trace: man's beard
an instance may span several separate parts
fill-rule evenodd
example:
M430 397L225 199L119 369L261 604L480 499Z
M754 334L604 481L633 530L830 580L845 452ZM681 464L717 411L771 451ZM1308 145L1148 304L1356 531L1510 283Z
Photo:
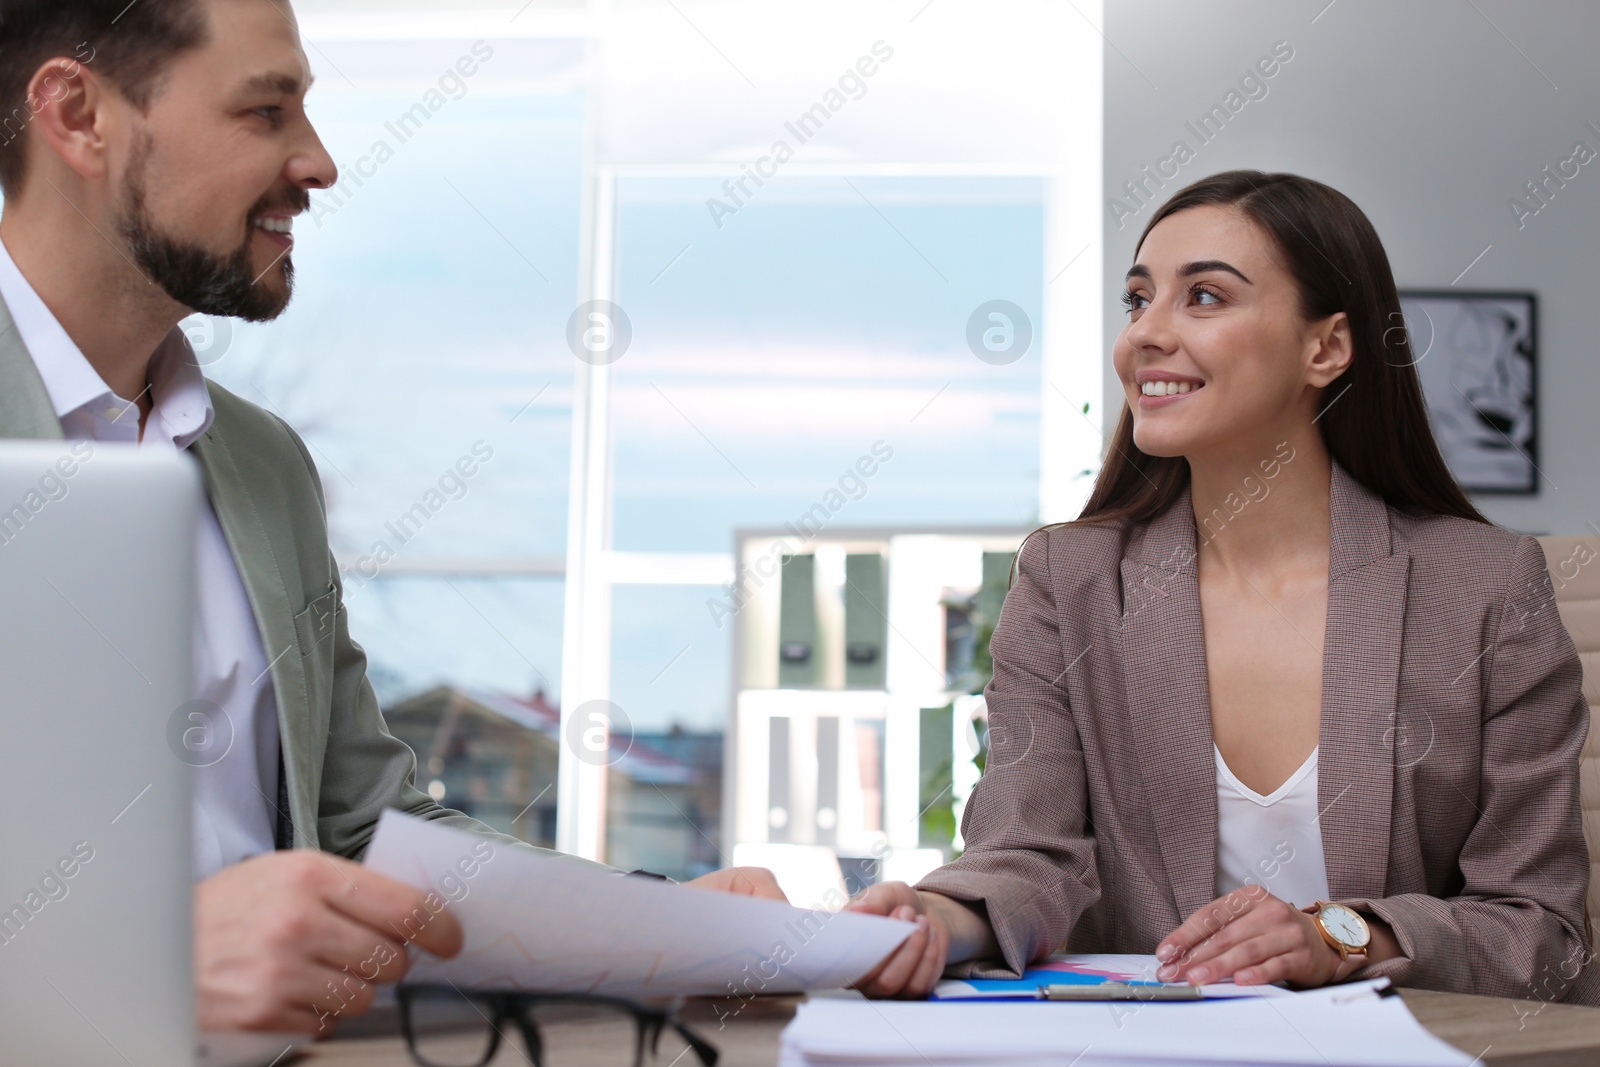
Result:
M284 286L280 292L259 282L266 274L280 267L277 261L260 273L254 269L251 250L256 218L275 210L305 211L309 206L309 195L298 187L262 198L249 213L250 225L242 246L232 253L223 256L160 231L148 213L144 176L152 142L145 140L134 149L125 183L123 214L117 225L137 267L175 301L197 313L262 322L277 318L286 308L293 293L293 265L287 253L280 257Z

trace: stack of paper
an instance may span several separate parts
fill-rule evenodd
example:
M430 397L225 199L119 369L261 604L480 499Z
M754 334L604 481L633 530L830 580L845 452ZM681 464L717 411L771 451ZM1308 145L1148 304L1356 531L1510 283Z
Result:
M1127 1067L1131 1064L1191 1065L1258 1064L1351 1067L1469 1067L1473 1059L1426 1032L1396 996L1378 997L1379 982L1337 987L1289 996L1180 1003L1112 1002L1098 1004L997 1001L951 1003L869 1001L856 996L808 1000L784 1033L779 1067L836 1067L840 1065L939 1067L993 1063L1013 1067Z
M810 911L771 901L708 891L624 875L561 858L512 847L387 810L366 855L366 866L430 894L436 907L447 907L464 928L465 948L456 958L443 961L412 947L416 959L406 981L457 984L463 988L602 993L628 997L778 993L845 986L870 970L916 928L910 923L867 915ZM432 918L424 908L406 926L425 923Z

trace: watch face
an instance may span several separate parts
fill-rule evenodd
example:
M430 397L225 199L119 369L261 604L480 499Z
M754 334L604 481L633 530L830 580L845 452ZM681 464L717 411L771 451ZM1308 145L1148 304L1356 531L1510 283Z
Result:
M1355 948L1365 947L1370 938L1370 933L1364 920L1353 910L1337 904L1324 905L1319 914L1321 922L1327 931L1348 947Z

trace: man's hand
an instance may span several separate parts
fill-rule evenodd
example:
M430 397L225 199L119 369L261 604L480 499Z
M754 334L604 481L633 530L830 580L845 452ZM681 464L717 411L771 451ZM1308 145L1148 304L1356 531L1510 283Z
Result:
M1312 917L1271 894L1257 884L1235 890L1198 910L1162 942L1155 953L1162 964L1156 976L1163 981L1188 981L1198 985L1232 980L1241 985L1268 984L1283 980L1301 988L1322 986L1361 966L1361 959L1346 964L1322 937Z
M788 903L788 899L769 870L758 867L731 867L711 872L685 883L689 887L705 889L778 901Z
M439 896L416 890L349 861L310 849L260 855L224 869L195 887L195 941L197 1005L200 1028L215 1030L273 1030L329 1036L341 1017L362 1014L372 1003L375 984L397 981L408 969L407 943L413 943L440 957L454 956L461 949L462 930Z
M934 904L936 894L922 893L903 882L889 882L872 886L846 907L847 911L880 915L917 923L917 929L870 972L855 982L854 987L868 997L879 998L889 997L922 998L930 993L944 970L951 941L951 931L946 918Z

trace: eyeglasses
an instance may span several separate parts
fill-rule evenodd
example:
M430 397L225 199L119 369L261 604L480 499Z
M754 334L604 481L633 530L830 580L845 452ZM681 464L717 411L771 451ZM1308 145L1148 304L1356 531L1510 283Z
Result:
M664 1034L670 1031L687 1048L665 1050L670 1059L692 1050L704 1067L715 1067L719 1054L716 1048L679 1021L674 1007L659 1007L606 996L464 991L453 985L401 985L396 991L402 1030L412 1059L422 1067L486 1067L497 1053L508 1023L516 1023L534 1067L643 1067L647 1048L652 1057L663 1055L660 1045Z

